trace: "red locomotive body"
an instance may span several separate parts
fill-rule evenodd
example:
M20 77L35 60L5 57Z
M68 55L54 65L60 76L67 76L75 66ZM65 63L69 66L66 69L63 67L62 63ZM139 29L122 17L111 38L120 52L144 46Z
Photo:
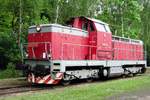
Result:
M68 82L74 79L89 79L105 77L110 77L116 75L133 74L145 72L144 71L146 65L146 61L144 60L143 41L137 40L121 37L116 36L112 36L112 34L107 23L95 19L84 17L75 17L66 23L69 26L64 26L56 24L45 24L38 26L31 26L29 29L28 40L28 44L24 47L26 47L26 52L27 58L25 59L25 63L28 68L28 81L33 83L46 84L56 84L60 81L64 82Z
M113 56L114 59L112 60L144 60L143 49L143 43L142 41L130 39L116 36L113 36L113 39L112 44L114 51L113 49L114 55L113 54L114 58Z

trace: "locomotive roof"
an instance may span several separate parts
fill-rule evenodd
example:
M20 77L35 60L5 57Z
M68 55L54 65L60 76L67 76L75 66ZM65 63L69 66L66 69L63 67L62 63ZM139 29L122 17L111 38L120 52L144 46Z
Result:
M103 24L108 25L109 25L109 24L97 19L88 17L80 16L76 17L72 17L71 19L78 18L84 18L94 22Z
M100 23L103 24L108 25L108 23L106 23L100 20L93 18L85 17L85 18L94 22Z

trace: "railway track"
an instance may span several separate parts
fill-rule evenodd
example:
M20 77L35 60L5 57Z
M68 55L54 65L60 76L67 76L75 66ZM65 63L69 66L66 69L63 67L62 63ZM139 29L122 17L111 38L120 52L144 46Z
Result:
M53 88L49 86L48 88L48 86L36 85L21 85L23 86L18 86L8 87L0 88L0 96L11 95L19 93L27 92L34 91L47 90L51 89Z
M25 86L17 86L15 87L10 87L0 88L0 96L12 94L17 93L26 92L30 90L31 90L31 89Z
M37 91L48 90L53 90L59 88L63 88L67 86L57 85L33 85L25 84L23 85L15 86L1 87L0 88L0 97L3 96L11 95L19 93L28 92L36 91L35 92ZM67 87L75 86L79 85L90 84L86 82L84 81L86 80L80 80L80 82L78 81L74 81L69 85ZM97 80L90 83L91 84L94 83L101 83L110 81L115 80L124 79L121 77L117 77L119 78L112 78L108 80L102 80L104 81L100 80ZM133 78L131 77L126 77L128 78L124 78L126 79ZM139 76L138 74L137 77ZM142 76L141 74L140 76Z

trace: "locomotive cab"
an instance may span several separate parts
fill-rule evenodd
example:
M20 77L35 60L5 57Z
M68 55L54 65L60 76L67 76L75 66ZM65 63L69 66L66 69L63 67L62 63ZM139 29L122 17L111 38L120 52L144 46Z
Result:
M92 60L111 60L112 58L112 34L111 32L108 24L99 20L94 19L86 17L76 17L74 18L73 18L68 22L70 26L82 29L83 30L84 30L88 31L89 39L89 44L87 45L91 45L89 47L90 54L89 52L89 59Z

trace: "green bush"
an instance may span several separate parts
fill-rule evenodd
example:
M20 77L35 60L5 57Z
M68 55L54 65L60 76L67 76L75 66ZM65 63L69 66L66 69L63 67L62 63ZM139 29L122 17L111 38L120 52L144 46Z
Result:
M21 77L22 75L21 71L19 71L15 69L15 65L12 63L8 63L6 70L0 71L0 79L11 78Z

